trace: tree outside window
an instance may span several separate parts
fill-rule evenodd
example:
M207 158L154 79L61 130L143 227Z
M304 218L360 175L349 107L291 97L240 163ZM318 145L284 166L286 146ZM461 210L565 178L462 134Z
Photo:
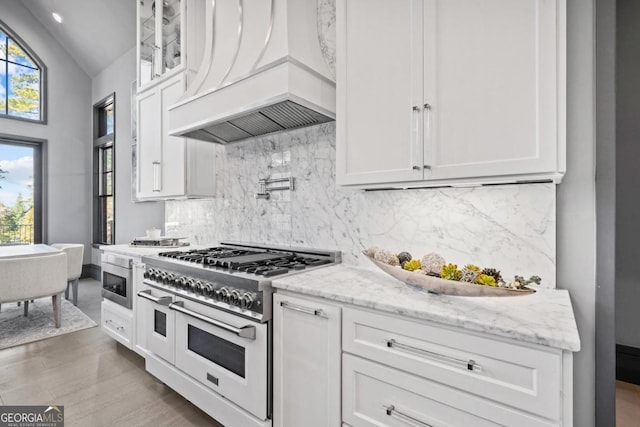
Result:
M35 55L27 53L27 51L8 30L2 28L2 24L0 21L0 114L9 117L37 121L43 121L42 95L43 67L38 65Z

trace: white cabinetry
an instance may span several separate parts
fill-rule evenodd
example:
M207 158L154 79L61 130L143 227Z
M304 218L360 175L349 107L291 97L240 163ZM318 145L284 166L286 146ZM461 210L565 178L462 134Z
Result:
M122 344L126 347L131 349L133 341L133 318L132 311L108 300L103 300L101 304L101 324L102 330L114 339Z
M551 179L559 182L565 168L565 0L535 0L523 1L501 0L337 0L337 184L364 188L385 187L456 185Z
M418 425L481 426L571 426L571 407L565 407L564 394L570 394L571 387L563 385L563 370L571 370L571 362L564 359L562 350L546 347L524 344L428 323L357 309L343 308L343 409L344 421L353 427L379 425L371 420L387 425L401 425L409 420Z
M572 353L555 348L527 343L393 314L370 310L280 290L274 296L274 427L347 425L352 427L369 426L424 426L473 427L500 426L527 427L572 426Z
M210 197L214 195L215 187L214 174L215 150L214 144L193 140L187 138L170 136L168 132L168 107L177 101L185 89L185 74L179 74L137 95L138 118L138 149L137 196L139 200L190 197Z
M274 362L273 366L274 398L273 420L274 426L289 427L301 426L310 427L339 426L341 418L340 376L341 368L341 333L340 308L317 299L308 299L279 293L274 296Z

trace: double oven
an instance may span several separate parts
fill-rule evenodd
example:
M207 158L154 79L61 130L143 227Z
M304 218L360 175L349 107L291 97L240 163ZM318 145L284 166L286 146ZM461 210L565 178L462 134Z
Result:
M139 310L144 319L147 351L163 359L168 363L198 381L206 387L236 404L260 420L267 420L270 416L268 387L269 381L269 324L252 321L218 309L204 305L196 300L185 298L155 287L149 286L138 293Z

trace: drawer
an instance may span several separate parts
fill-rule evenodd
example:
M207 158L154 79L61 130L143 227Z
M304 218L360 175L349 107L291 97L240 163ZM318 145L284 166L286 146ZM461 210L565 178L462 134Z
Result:
M343 421L354 427L374 426L413 427L445 426L450 427L485 427L506 426L529 427L550 427L558 424L498 404L468 393L348 354L343 354Z
M101 327L108 335L115 339L128 348L132 348L132 323L133 325L132 314L130 311L108 301L103 301L101 307Z
M343 350L458 389L554 420L559 420L561 416L561 403L562 355L561 351L538 346L522 345L500 339L462 331L454 328L437 326L361 310L345 308L343 312Z

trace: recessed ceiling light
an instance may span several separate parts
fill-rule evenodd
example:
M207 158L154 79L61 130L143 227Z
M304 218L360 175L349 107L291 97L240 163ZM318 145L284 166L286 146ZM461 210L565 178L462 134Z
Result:
M53 18L56 22L61 23L63 19L62 19L61 15L55 12L53 12L52 15Z

